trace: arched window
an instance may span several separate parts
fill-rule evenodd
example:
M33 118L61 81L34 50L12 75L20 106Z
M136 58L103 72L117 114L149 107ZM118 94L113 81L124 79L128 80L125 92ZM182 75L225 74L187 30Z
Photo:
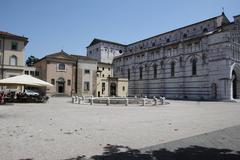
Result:
M194 59L192 61L192 75L197 75L197 61L198 60Z
M65 70L65 64L63 63L59 63L58 66L58 70Z
M171 76L174 77L175 75L175 62L171 62Z
M183 38L187 38L187 34L185 34L187 33L183 34Z
M156 63L153 67L154 73L154 78L157 78L157 67Z
M209 29L205 28L203 30L204 33L208 32L208 30Z
M142 76L143 68L141 67L139 67L139 79L142 80Z
M180 57L179 59L180 67L184 66L183 65L183 57Z
M9 64L13 66L17 66L17 57L14 55L12 55L9 60Z

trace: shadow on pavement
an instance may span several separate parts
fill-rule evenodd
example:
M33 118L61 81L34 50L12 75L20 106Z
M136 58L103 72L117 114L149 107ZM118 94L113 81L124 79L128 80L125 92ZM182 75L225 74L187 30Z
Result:
M165 149L161 149L142 153L138 150L132 149L126 146L122 146L108 145L104 148L104 153L101 155L96 155L91 157L92 160L240 160L240 151L236 152L231 151L233 150L225 149L210 148L198 146L192 146L184 148L178 148L177 150L173 151L169 151ZM85 158L83 157L79 157L75 158L67 159L68 160L85 160Z

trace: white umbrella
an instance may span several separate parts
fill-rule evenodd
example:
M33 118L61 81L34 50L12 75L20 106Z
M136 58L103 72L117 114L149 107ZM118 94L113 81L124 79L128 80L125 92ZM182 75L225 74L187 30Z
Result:
M7 78L0 80L0 86L1 84L4 85L10 84L23 85L35 86L46 87L52 87L53 85L47 82L31 76L29 75L18 75L20 76L16 76L8 78Z

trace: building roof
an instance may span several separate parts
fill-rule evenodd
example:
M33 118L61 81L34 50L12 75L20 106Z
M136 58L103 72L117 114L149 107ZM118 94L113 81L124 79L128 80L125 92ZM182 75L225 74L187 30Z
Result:
M101 42L108 43L116 45L124 46L122 47L126 46L126 45L119 43L106 40L94 38L92 42L91 42L89 46L87 46L87 48L92 46Z
M81 60L94 61L98 61L98 60L87 56L77 55L69 55L76 60Z
M23 36L16 35L8 32L0 31L0 37L8 38L20 40L25 41L25 46L28 42L28 38Z
M86 56L78 55L73 55L73 54L71 55L62 50L60 52L56 52L56 53L49 54L39 60L38 62L48 58L49 60L49 58L52 59L57 59L66 60L70 61L75 62L79 60L90 61L97 61L97 60Z
M205 19L205 20L194 23L186 26L182 27L166 32L150 37L145 39L134 42L127 45L125 45L118 43L105 40L100 39L96 39L96 37L90 44L87 48L98 43L102 42L109 43L117 45L126 46L124 47L131 45L141 42L157 37L162 35L177 31L178 30L179 30L193 26L199 24L209 21L215 20L221 17L225 18L223 19L227 21L227 23L231 23L230 22L226 16L225 15L223 11L222 14L215 17L209 18L210 19Z
M99 60L98 64L109 65L113 65L110 63L100 62Z
M221 13L223 14L207 19L206 19L202 21L197 22L186 26L182 27L166 32L150 37L145 39L134 42L128 45L131 45L141 42L157 37L162 35L177 31L178 30L179 30L193 26L199 24L209 21L218 19L218 18L222 17L227 21L228 21L229 24L230 22L227 17L226 17L224 12Z
M48 58L57 59L67 60L71 61L75 61L76 60L67 53L62 50L60 52L56 52L56 53L49 54L38 60L36 63Z

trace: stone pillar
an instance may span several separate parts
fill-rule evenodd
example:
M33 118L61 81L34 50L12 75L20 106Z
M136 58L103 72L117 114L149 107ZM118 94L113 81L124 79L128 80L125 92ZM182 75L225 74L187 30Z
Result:
M91 96L90 101L90 105L93 105L93 96Z
M109 106L110 104L110 98L108 96L107 100L107 104L105 105Z
M80 104L82 99L81 97L78 97L78 104Z
M153 101L154 99L154 105L157 106L157 100L158 100L154 95Z
M129 104L128 99L126 96L125 101L125 106L128 106L128 102Z
M75 103L75 96L72 96L72 103Z
M76 96L75 97L75 103L78 103L78 98L80 97Z
M85 102L85 98L86 97L82 96L83 105Z
M145 106L146 100L146 98L143 98L143 106Z

